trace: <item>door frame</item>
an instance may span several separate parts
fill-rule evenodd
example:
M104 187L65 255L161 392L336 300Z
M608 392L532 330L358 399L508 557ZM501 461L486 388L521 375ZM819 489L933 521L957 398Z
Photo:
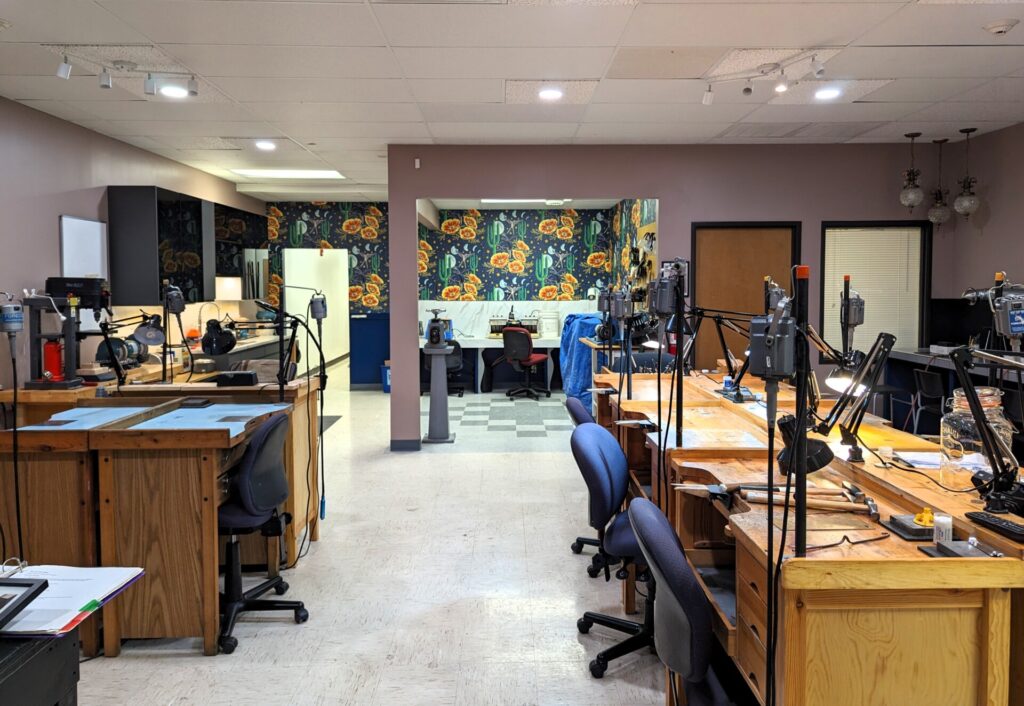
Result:
M712 222L691 222L691 273L689 289L689 296L692 304L696 306L696 279L699 273L696 263L697 257L697 230L769 229L789 229L791 233L792 266L800 265L802 240L802 221L714 221Z
M932 275L933 235L933 224L927 220L909 220L849 221L822 221L820 240L819 316L819 331L824 331L824 308L825 304L824 275L826 254L825 250L826 230L833 229L875 228L902 228L913 227L920 228L922 240L921 247L921 269L919 285L919 338L915 347L919 348L925 346L925 342L929 340L930 326L930 310Z

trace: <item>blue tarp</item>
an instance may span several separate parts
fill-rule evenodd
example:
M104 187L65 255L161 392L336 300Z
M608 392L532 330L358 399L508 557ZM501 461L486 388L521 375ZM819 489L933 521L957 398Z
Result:
M560 361L563 389L567 397L576 397L589 409L592 404L592 397L589 389L592 385L592 350L578 341L582 337L593 337L595 327L603 321L599 314L590 313L588 314L570 314L566 316L563 326L560 349Z

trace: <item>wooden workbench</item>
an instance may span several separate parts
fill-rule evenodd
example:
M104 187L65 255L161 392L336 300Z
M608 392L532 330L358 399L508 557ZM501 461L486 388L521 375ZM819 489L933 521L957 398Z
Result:
M1002 559L932 559L918 552L919 543L905 541L893 535L875 542L816 550L810 548L806 559L788 558L782 572L780 656L777 663L782 705L907 703L1006 704L1011 694L1011 614L1011 589L1024 589L1024 546L965 522L962 513L978 506L966 497L947 494L939 504L932 490L917 496L915 487L876 477L874 467L856 468L844 461L836 461L812 476L814 484L832 488L849 479L877 501L882 517L919 510L923 503L953 515L957 532L970 532L1008 555ZM690 561L712 602L715 632L754 693L764 699L767 576L767 517L765 505L748 504L734 495L732 507L676 491L673 520ZM694 462L672 461L680 479L701 483L765 483L764 463L723 458ZM880 537L886 530L862 514L809 511L808 546L830 544L848 535L852 540ZM733 571L735 592L731 601L715 596L701 575L727 576ZM1015 669L1020 666L1023 634L1013 635ZM786 552L793 552L793 532L786 536Z
M240 460L248 437L269 416L286 413L291 405L218 403L205 408L183 409L174 399L144 419L132 418L90 433L90 445L97 451L99 464L100 540L103 566L141 566L146 574L126 590L117 602L104 609L104 650L108 658L119 655L122 638L159 638L202 637L204 654L217 655L220 622L218 577L219 555L217 509L229 496L228 470Z

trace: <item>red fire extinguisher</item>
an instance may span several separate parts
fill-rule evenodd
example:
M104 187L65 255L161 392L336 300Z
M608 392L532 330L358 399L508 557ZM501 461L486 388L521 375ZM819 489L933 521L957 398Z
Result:
M61 342L54 340L47 340L43 346L43 361L44 373L50 380L58 382L64 380L63 369L63 348Z

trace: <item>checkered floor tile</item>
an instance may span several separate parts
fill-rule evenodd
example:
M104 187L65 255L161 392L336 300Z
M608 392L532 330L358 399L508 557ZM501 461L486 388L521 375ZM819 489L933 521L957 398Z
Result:
M476 395L467 395L462 398L449 396L449 422L452 430L499 433L520 438L546 438L571 432L574 428L564 406L565 396L560 393L553 393L551 398L542 398L538 401L523 399L510 400L502 392ZM429 397L424 395L421 399L421 414L425 421L429 413Z

